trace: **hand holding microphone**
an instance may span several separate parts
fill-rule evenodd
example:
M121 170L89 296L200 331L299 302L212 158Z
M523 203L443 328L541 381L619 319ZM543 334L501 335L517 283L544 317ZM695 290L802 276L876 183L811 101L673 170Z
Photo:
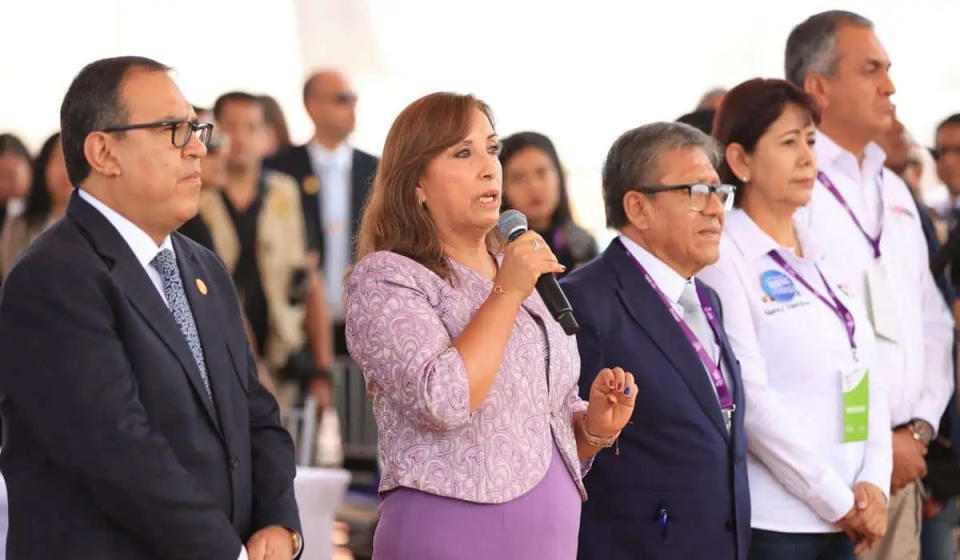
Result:
M538 233L528 230L526 217L517 210L508 210L501 215L498 225L498 231L509 241L503 261L494 283L501 287L504 293L513 294L520 298L521 302L529 296L534 286L553 316L562 326L566 334L573 335L580 329L574 317L570 304L557 282L554 273L562 273L567 269L560 264L546 243Z

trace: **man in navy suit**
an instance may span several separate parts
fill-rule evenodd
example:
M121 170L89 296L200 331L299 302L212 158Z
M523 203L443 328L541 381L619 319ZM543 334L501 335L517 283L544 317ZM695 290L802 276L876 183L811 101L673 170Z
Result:
M595 371L604 363L618 363L634 373L638 391L632 422L622 431L616 452L608 449L598 454L585 480L589 498L582 511L578 558L587 560L680 559L743 560L747 559L750 513L743 420L744 400L738 365L722 329L721 305L714 291L693 278L698 271L717 260L725 209L732 201L731 187L721 186L715 169L721 153L710 136L681 123L655 123L626 132L611 147L603 170L603 187L608 225L621 231L603 254L566 277L562 283L581 328L577 338L581 360L581 394L586 395Z
M175 231L197 212L201 162L212 125L200 122L163 65L147 58L123 57L93 61L75 77L61 107L62 142L69 177L76 187L65 216L27 249L9 274L0 301L0 404L5 434L0 463L9 494L8 557L22 559L56 558L254 560L291 559L300 549L300 523L293 488L295 466L292 440L280 424L277 403L259 382L230 276L215 255Z

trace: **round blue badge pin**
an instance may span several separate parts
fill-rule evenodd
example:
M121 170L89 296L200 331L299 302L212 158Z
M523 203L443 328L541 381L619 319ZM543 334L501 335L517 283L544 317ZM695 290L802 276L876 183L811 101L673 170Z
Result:
M776 270L768 270L762 274L760 279L762 288L767 295L777 302L788 302L794 298L798 292L793 282L787 275L780 271Z

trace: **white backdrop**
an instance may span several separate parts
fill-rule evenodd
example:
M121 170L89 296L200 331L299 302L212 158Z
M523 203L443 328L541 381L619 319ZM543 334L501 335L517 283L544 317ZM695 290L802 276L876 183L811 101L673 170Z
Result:
M607 148L621 131L652 120L671 120L693 108L701 93L712 86L730 86L754 76L782 76L783 47L790 28L813 12L840 7L871 17L892 59L899 116L920 142L929 145L935 122L960 109L960 64L956 63L955 27L960 18L960 3L954 0L900 1L812 0L790 3L753 0L654 2L490 0L468 4L443 0L90 0L76 2L48 0L0 0L0 50L0 129L21 134L34 148L57 127L59 105L65 88L81 66L96 58L120 54L143 54L175 67L183 91L195 104L210 105L219 93L238 88L275 95L285 108L296 141L306 140L311 128L299 101L303 76L313 67L338 66L352 75L360 97L355 145L378 154L388 127L398 112L414 98L434 90L473 92L492 104L501 134L529 128L552 136L567 168L573 200L580 218L596 232L604 226L598 174Z

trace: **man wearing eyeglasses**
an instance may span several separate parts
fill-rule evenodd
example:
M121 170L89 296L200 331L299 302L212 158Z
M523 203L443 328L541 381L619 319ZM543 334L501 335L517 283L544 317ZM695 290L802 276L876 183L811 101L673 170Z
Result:
M85 67L71 83L61 108L62 141L68 174L76 189L65 215L26 251L9 274L0 303L0 387L5 434L2 468L9 495L8 557L25 559L42 558L178 559L291 558L300 550L300 523L293 488L295 469L292 440L280 424L276 402L259 383L231 279L216 256L174 231L197 212L201 163L212 125L199 122L163 64L139 56L99 60Z
M309 248L320 255L319 263L324 273L329 309L336 324L335 349L338 355L347 355L342 318L343 279L353 259L354 242L361 214L377 165L377 158L349 145L347 139L354 129L357 97L347 78L333 69L314 72L306 81L303 90L304 105L315 127L314 136L308 144L294 147L267 160L264 165L291 175L299 182Z
M750 510L747 482L743 390L738 366L723 329L721 304L714 291L694 278L698 271L716 261L726 210L732 206L735 187L721 184L715 168L721 155L713 139L687 124L657 122L624 133L610 148L603 170L603 189L608 225L621 232L601 256L571 273L561 282L581 327L577 337L581 363L581 394L586 396L597 364L612 360L634 370L639 392L631 423L622 431L617 447L599 452L584 482L590 498L582 508L578 558L612 560L643 558L678 558L745 559L748 547Z

